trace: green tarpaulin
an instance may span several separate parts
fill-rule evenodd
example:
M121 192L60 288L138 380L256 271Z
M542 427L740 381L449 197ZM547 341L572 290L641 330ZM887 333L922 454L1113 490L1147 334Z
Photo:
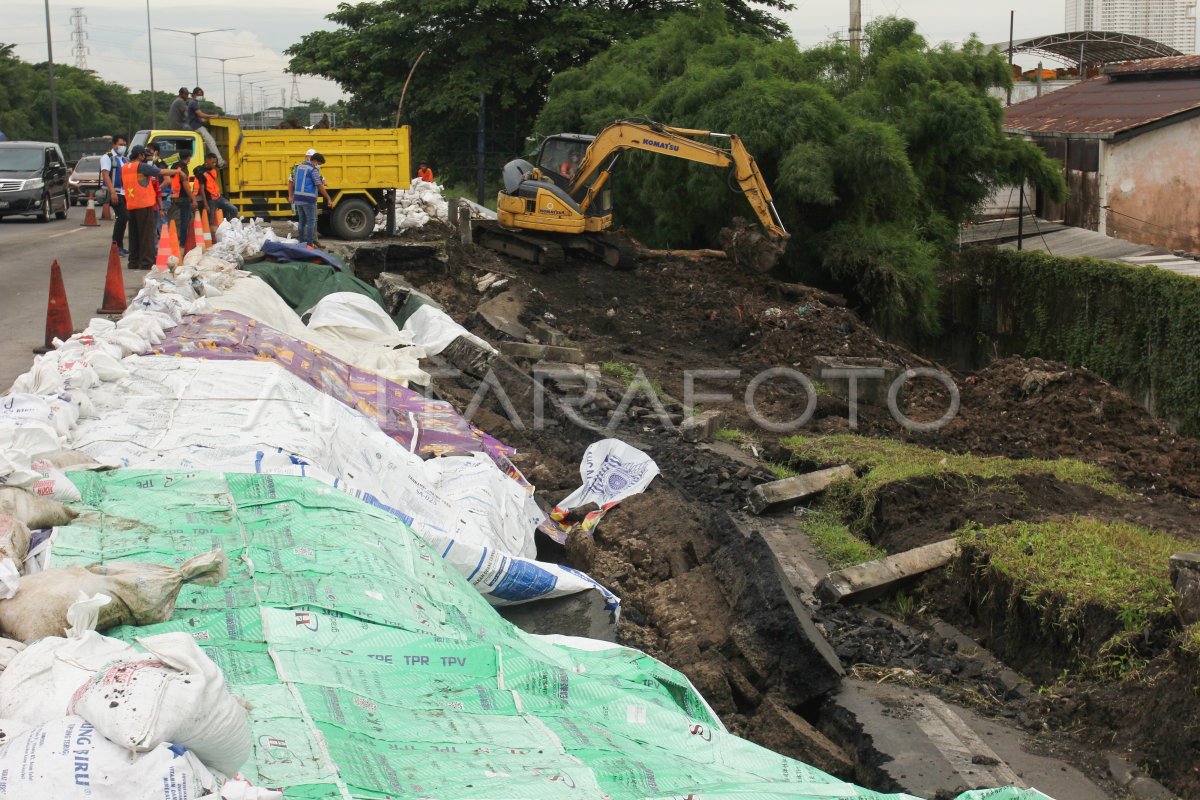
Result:
M172 621L154 626L119 628L109 633L125 640L168 631L187 631L223 669L233 691L252 703L253 756L242 772L258 786L283 787L291 798L596 798L863 798L905 797L872 793L730 735L683 675L637 651L596 642L581 650L524 633L505 622L470 585L397 518L310 479L257 475L122 470L70 475L82 491L84 512L72 525L57 529L51 566L129 560L178 565L192 555L220 547L229 555L230 575L220 587L184 586ZM963 794L963 800L1043 800L1036 791L1006 790Z
M369 297L383 308L383 299L378 289L346 272L341 272L328 265L299 262L261 262L244 265L244 269L261 278L276 291L293 310L302 315L307 312L327 295L338 292L355 292Z

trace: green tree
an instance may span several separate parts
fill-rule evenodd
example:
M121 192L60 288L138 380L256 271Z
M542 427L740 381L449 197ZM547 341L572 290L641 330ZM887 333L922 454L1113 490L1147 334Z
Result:
M695 6L695 0L580 0L564 3L529 0L385 0L342 5L327 18L341 26L336 30L309 33L289 50L291 72L321 76L338 82L351 96L350 109L358 120L371 125L392 125L408 70L425 51L405 97L404 120L412 123L418 156L431 160L441 173L465 178L473 168L476 122L481 93L485 98L491 140L488 148L508 156L521 152L545 99L548 83L559 71L580 66L618 41L637 38L674 11ZM772 12L792 8L790 0L725 0L724 11L730 28L762 39L784 35L788 29Z
M594 133L615 119L642 116L683 127L737 133L743 137L771 185L782 218L793 234L785 265L794 275L844 291L879 321L892 326L912 322L927 330L936 325L936 268L963 223L995 187L1028 178L1057 198L1063 196L1063 181L1053 165L1033 145L1003 134L1001 107L986 91L1010 80L1004 60L973 40L960 50L928 47L908 20L884 19L869 26L862 56L835 42L803 52L793 43L746 35L727 22L718 6L706 5L699 14L675 15L643 39L618 44L585 65L556 76L536 130L543 135L566 131ZM615 181L616 213L644 242L678 246L711 244L731 216L748 214L744 200L728 188L726 174L647 153L626 155Z

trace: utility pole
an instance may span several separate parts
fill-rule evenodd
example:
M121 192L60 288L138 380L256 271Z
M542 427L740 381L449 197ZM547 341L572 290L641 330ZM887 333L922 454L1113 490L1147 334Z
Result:
M242 78L251 75L260 74L267 70L258 70L250 72L234 74L238 79L237 113L239 117L243 112L243 101Z
M861 54L862 44L862 19L861 0L850 0L850 13L849 36L851 51L857 55Z
M1011 72L1011 68L1013 64L1014 50L1015 11L1014 9L1010 13L1010 36L1008 52L1008 62L1010 69L1010 84L1012 79ZM1012 89L1010 85L1007 91L1006 106L1011 106L1012 102Z
M49 0L45 0L45 10L48 58L48 68L51 114L52 140L57 143L59 139L58 120L56 94L56 86L52 46Z
M253 54L234 57L213 57L209 56L201 57L210 60L218 60L221 64L222 86L222 97L223 111L228 114L229 108L227 100L225 62L229 60L235 60L248 58L252 58Z
M72 53L75 59L75 66L82 70L87 70L87 57L89 50L85 43L87 39L87 34L83 27L87 20L83 12L84 8L75 6L70 20L73 26L71 36L73 43Z
M212 33L232 31L234 29L214 29L199 31L191 31L161 27L157 30L181 33L193 36L194 54L195 86L200 86L198 68L198 36Z
M151 125L152 129L157 127L156 107L153 64L152 33L150 11L150 0L146 0L147 31L148 35L149 66L150 72L150 92L151 114L152 121Z
M300 96L300 92L298 84L298 75L293 74L291 87L290 106L295 107L301 105L302 101Z

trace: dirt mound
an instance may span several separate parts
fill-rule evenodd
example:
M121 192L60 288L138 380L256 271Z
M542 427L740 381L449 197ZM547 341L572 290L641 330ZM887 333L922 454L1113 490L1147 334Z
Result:
M919 438L932 446L987 455L1000 455L1016 458L1077 458L1104 466L1130 485L1149 490L1173 490L1194 497L1200 496L1200 442L1177 434L1094 372L1036 359L1009 358L998 362L960 382L961 406L959 416L941 431ZM926 401L932 408L945 408L943 399L930 396L914 401L917 406Z

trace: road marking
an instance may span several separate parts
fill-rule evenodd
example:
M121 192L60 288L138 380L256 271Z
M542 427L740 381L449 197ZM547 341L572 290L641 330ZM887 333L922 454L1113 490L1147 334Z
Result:
M76 228L63 232L50 235L48 238L56 238L75 233L82 231L85 228L81 227L76 227Z

